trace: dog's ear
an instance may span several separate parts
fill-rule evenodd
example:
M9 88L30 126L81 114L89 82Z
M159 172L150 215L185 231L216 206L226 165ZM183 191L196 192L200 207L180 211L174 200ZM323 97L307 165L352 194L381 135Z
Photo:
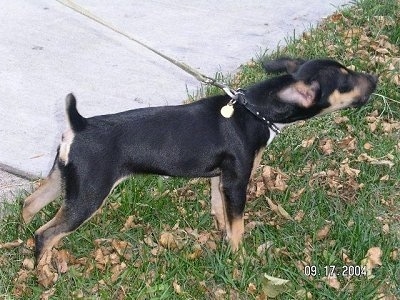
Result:
M306 108L310 107L314 102L320 87L319 83L316 81L310 82L312 83L308 85L301 81L300 81L286 87L279 92L278 95L281 100L288 103L293 103Z
M275 60L269 61L265 61L263 62L263 66L266 72L272 73L285 72L292 74L296 72L302 64L304 64L306 61L302 59L294 59L286 57L282 57Z

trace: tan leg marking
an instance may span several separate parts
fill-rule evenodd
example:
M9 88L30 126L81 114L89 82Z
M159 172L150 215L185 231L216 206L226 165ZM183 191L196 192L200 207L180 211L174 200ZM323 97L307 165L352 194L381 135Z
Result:
M226 220L225 201L224 196L222 190L221 177L220 176L211 178L211 215L213 216L218 230L225 231L226 229Z
M229 227L230 227L227 231L227 237L229 241L233 251L237 251L242 240L242 239L244 232L244 220L242 216L238 217L235 217L232 221Z
M22 216L25 223L29 223L32 219L35 214L48 204L60 196L61 190L61 176L60 171L57 166L55 166L48 177L47 177L42 185L31 195L25 199L23 209Z
M255 174L261 162L264 150L262 147L256 154L256 155L254 159L253 165L250 178Z
M41 259L47 251L51 251L51 250L62 238L71 232L57 232L61 229L57 227L63 224L61 223L67 222L64 217L63 212L64 207L62 206L51 220L42 226L36 231L36 235L41 235L45 234L46 239L42 246L41 253L38 262L39 263Z
M69 231L63 231L62 224L68 224L68 219L65 218L64 213L64 206L62 206L51 220L45 224L36 231L36 235L47 236L46 242L42 245L41 254L39 260L40 263L41 258L47 257L44 255L47 251L51 251L54 246L64 237L68 235L75 230ZM103 206L107 198L111 193L116 186L128 177L123 177L116 181L110 190L110 191L106 198L103 199L101 206L97 209L87 218L80 224L79 224L78 228L91 219Z

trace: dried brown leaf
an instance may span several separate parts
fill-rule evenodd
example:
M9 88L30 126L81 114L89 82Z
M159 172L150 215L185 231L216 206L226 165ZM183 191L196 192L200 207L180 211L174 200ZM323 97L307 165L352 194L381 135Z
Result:
M124 232L130 229L135 227L134 219L134 215L133 217L132 215L128 217L124 224L122 229L119 231Z
M117 281L120 277L120 276L127 267L127 265L123 262L120 264L114 265L111 269L111 282L113 283Z
M266 189L270 190L271 191L285 191L287 187L287 185L286 181L287 181L289 177L284 173L278 169L274 169L269 166L265 166L263 169L262 176L263 181L265 184Z
M289 201L293 203L294 202L295 202L300 199L303 193L305 192L306 188L301 188L301 189L295 192L292 192L290 198L290 200Z
M326 225L322 228L319 230L318 231L316 235L316 240L320 241L321 240L325 239L328 235L330 231L331 225L332 224L328 224Z
M337 290L339 290L341 286L339 281L338 280L336 275L334 274L333 276L323 277L322 279L328 286L333 288Z
M20 246L24 243L23 242L21 239L16 240L11 242L5 242L7 243L0 244L0 249L4 249L8 250L19 247Z
M34 261L33 259L25 258L23 261L22 265L23 267L24 268L28 270L33 270L34 268Z
M56 290L56 288L52 288L43 292L42 293L40 296L40 300L48 300L55 294Z
M382 254L382 250L378 247L373 247L368 250L366 255L364 259L361 262L361 266L365 266L368 279L373 278L372 272L373 268L377 267L382 265L381 258Z
M337 124L340 124L349 122L349 118L345 116L338 116L334 118L334 122Z
M369 150L373 149L373 145L371 143L367 142L363 145L363 147L365 150Z
M384 224L382 227L382 232L385 234L387 234L391 231L390 230L389 224Z
M293 219L280 204L275 204L270 198L266 197L267 202L272 211L273 211L278 215L283 218L289 220L293 220Z
M160 245L165 248L172 250L178 249L182 249L183 245L182 241L177 235L172 232L165 232L161 233L159 240Z
M187 253L187 258L190 260L200 259L198 258L202 257L203 252L200 246L199 246L195 248L194 251L188 254Z
M332 154L334 150L333 149L333 143L331 139L324 139L320 141L319 146L319 147L323 153L323 154L328 155Z
M357 142L355 138L351 136L348 136L338 142L339 147L342 149L350 152L355 150L356 148Z
M301 210L297 212L294 218L295 221L300 222L302 221L305 215L305 212L302 210Z
M262 284L262 288L264 293L267 297L275 298L279 295L289 290L290 286L290 281L275 277L264 274L264 279Z
M181 287L176 280L173 282L173 286L175 293L180 294L182 294L182 289Z
M347 163L345 164L341 164L339 168L341 174L345 174L351 177L358 177L358 176L361 171L358 169L351 168Z
M53 285L58 279L58 273L51 264L52 255L52 251L46 251L46 252L43 256L39 262L37 266L37 279L39 284L46 288L47 288Z
M379 159L372 157L365 153L362 153L362 154L358 156L357 160L362 162L366 162L370 163L374 165L385 165L389 167L390 168L394 166L394 163L390 160L383 159Z
M315 137L312 137L312 138L305 140L304 139L301 143L301 146L304 148L308 148L312 146L315 140Z

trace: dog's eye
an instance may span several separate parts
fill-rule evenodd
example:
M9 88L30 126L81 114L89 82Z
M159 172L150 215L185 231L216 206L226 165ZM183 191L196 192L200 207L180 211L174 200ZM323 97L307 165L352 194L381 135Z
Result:
M339 89L338 89L340 93L343 93L348 92L352 90L352 88L350 84L345 83L345 84L339 86Z
M339 92L343 93L351 91L353 89L353 85L349 76L343 76L339 82L338 88Z

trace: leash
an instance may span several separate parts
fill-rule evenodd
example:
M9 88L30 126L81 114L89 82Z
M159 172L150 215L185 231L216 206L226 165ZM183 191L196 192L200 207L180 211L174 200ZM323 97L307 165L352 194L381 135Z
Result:
M243 105L246 109L262 121L265 122L268 127L276 133L280 133L279 128L273 123L264 117L257 111L251 108L249 103L245 97L244 90L239 89L236 91L231 88L226 84L218 81L199 72L185 63L172 58L151 47L127 33L119 29L112 24L107 22L89 11L70 0L56 0L57 2L88 18L121 35L138 44L156 54L160 56L194 77L199 81L207 85L212 85L221 89L231 98L227 105L223 106L221 110L221 115L226 118L230 118L233 114L234 110L233 106L239 99L239 103Z
M218 81L199 72L193 68L186 64L180 61L174 59L151 47L137 39L133 37L129 34L119 29L112 24L105 21L97 16L96 16L89 11L70 0L56 0L57 2L88 18L123 36L147 49L156 54L160 56L191 75L201 82L207 85L212 85L217 87L221 89L234 100L236 97L236 92L227 85Z

